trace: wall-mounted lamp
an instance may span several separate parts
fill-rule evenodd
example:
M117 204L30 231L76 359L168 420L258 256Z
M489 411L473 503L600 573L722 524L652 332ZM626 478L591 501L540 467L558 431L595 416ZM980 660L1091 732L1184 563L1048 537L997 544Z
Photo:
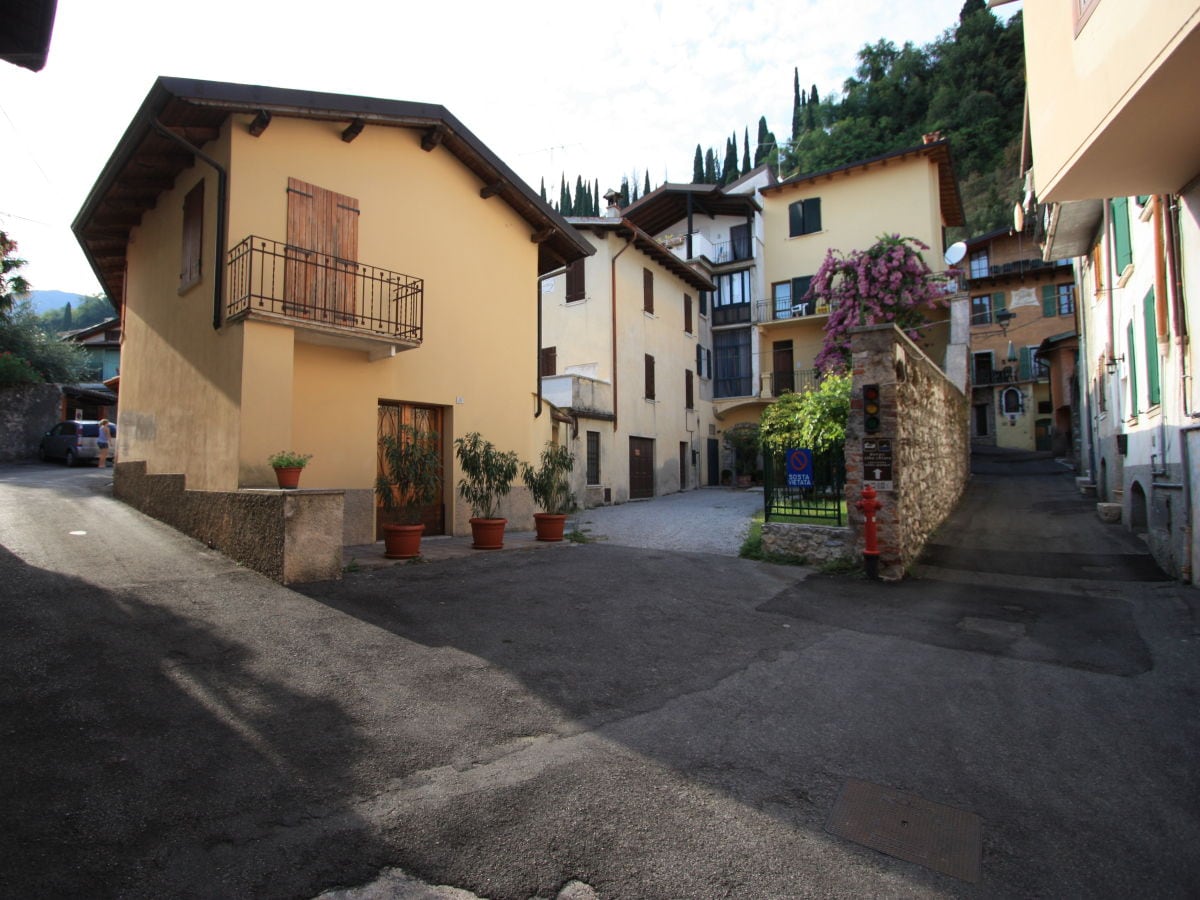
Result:
M1019 362L1019 358L1015 349L1013 341L1009 340L1008 342L1007 353L1005 361L1010 364L1014 364Z
M1110 355L1105 365L1106 370L1109 375L1115 375L1118 368L1118 363L1124 363L1124 356L1114 356Z
M1007 309L1001 309L996 312L994 316L995 322L1002 328L1002 333L1006 333L1008 327L1012 320L1016 317L1017 314Z

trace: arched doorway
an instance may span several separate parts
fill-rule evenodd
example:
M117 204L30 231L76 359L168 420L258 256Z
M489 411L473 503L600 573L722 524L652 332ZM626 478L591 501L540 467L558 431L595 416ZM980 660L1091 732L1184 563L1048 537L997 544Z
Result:
M1147 497L1140 483L1135 481L1130 487L1129 516L1130 528L1136 534L1145 534L1148 529L1148 514Z

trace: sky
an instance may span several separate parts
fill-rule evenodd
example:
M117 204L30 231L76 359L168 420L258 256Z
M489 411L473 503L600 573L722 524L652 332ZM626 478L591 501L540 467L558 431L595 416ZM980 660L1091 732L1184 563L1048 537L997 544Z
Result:
M963 0L923 0L922 4L877 0L613 0L600 3L518 0L502 5L477 1L385 4L375 0L209 0L197 6L160 0L60 0L47 65L37 74L0 61L0 228L19 243L23 272L35 289L91 294L101 289L70 230L70 223L156 77L163 75L304 89L442 104L536 191L544 176L548 195L557 200L560 174L599 181L601 193L636 175L640 190L648 170L652 184L690 181L695 147L713 148L721 159L730 134L755 138L760 114L779 137L790 131L794 67L803 89L815 84L822 98L840 93L862 46L880 39L924 45L955 24ZM1007 19L1020 4L998 10Z

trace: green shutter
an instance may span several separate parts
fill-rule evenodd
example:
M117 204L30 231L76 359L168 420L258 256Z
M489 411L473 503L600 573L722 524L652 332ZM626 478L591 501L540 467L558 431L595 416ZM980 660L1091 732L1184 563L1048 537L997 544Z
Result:
M1019 352L1019 381L1027 381L1032 380L1032 356L1030 348L1026 346L1021 348Z
M1159 405L1161 401L1159 361L1157 342L1156 314L1155 305L1155 294L1152 286L1144 299L1144 340L1146 355L1148 401L1151 406Z
M1004 292L999 292L992 295L992 309L993 315L1006 309L1006 296Z
M1131 320L1127 329L1127 350L1130 388L1131 416L1138 416L1138 393L1136 347L1134 340L1135 336L1134 325Z
M1043 317L1055 317L1057 314L1057 287L1053 284L1047 284L1042 286Z
M1126 266L1132 263L1132 256L1128 202L1128 197L1113 198L1110 202L1113 228L1114 256L1116 267L1116 275L1118 279Z

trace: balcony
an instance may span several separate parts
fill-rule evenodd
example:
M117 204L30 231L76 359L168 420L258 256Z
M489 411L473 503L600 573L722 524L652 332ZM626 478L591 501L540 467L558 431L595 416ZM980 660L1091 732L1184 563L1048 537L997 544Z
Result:
M765 300L759 302L759 321L764 323L769 322L786 321L827 316L829 312L829 305L825 303L817 303L812 300L801 301L793 306L790 302L786 304Z
M800 393L806 393L817 389L821 379L819 371L815 369L801 369L797 368L789 371L779 371L761 374L762 387L761 396L766 397L776 398L787 392Z
M610 419L614 416L612 383L579 374L567 373L553 376L543 376L541 380L543 398L558 408L571 410L574 414L596 419Z
M749 323L751 319L751 302L719 305L714 304L712 308L712 316L711 323L713 327Z
M229 252L228 321L251 318L275 320L297 328L297 340L365 350L373 360L393 356L397 351L419 347L422 341L423 280L381 268L251 235Z
M754 259L754 241L747 239L738 239L719 242L713 242L701 232L691 232L691 258L696 259L703 257L713 265L722 265ZM688 234L682 235L667 235L660 238L661 242L677 256L684 261L688 261Z
M1049 261L1044 261L1040 258L1033 258L992 265L971 264L967 269L967 279L969 283L979 283L984 281L1003 277L1016 276L1055 269L1061 267L1070 267L1074 261L1069 259Z

